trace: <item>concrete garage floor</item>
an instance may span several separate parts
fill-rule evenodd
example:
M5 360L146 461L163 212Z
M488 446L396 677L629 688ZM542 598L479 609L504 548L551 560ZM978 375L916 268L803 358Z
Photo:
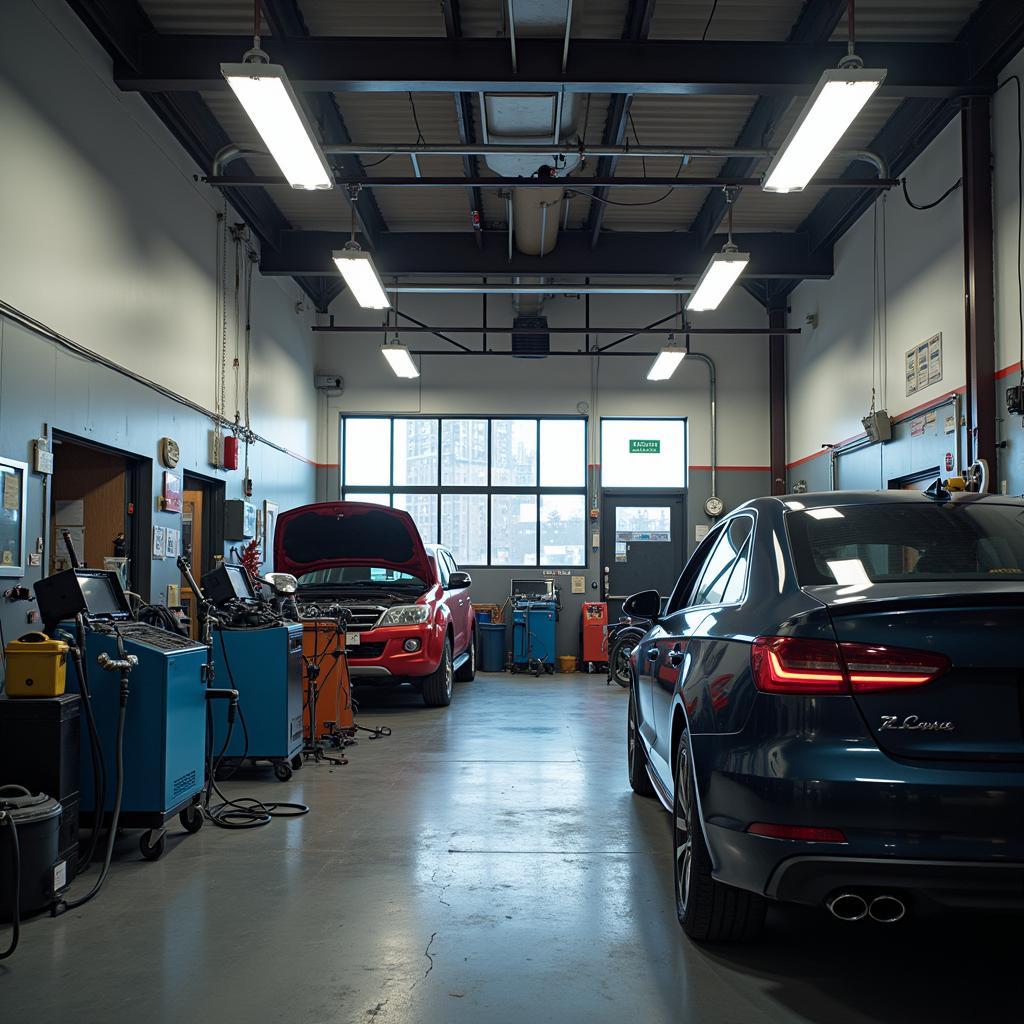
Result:
M233 794L307 801L310 815L250 832L225 832L208 825L195 837L174 836L161 862L145 863L130 836L100 898L77 913L28 923L15 959L0 967L0 1019L6 1024L60 1022L368 1022L508 1024L527 1022L885 1022L890 1023L1014 1019L1020 1016L1020 920L968 917L885 928L838 924L812 912L776 913L759 947L699 949L684 939L674 918L668 817L655 802L632 796L623 767L626 692L596 676L534 678L482 674L473 684L459 684L450 710L425 710L412 694L383 695L363 702L362 723L391 725L393 737L358 743L346 767L307 766L287 785L255 772L228 787Z

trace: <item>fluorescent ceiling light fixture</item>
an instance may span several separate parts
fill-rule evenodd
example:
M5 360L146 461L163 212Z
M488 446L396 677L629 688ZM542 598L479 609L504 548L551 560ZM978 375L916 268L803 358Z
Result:
M671 345L661 349L647 375L647 379L653 381L662 381L670 379L675 371L686 355L686 349L675 345Z
M396 341L390 344L385 343L381 348L382 353L397 376L401 378L412 379L419 377L420 373L407 347Z
M686 304L686 309L694 311L715 310L750 261L750 254L739 252L727 245L722 252L715 253L690 296Z
M332 189L334 178L282 66L265 62L266 54L258 49L247 52L244 63L225 63L220 65L221 73L235 94L283 174L293 188L311 190Z
M369 253L362 250L356 242L349 241L342 250L333 251L332 257L352 294L361 307L372 309L389 309L391 304Z
M782 146L773 159L765 175L762 186L765 191L785 193L802 190L837 144L867 102L886 78L885 69L865 69L860 66L825 70Z

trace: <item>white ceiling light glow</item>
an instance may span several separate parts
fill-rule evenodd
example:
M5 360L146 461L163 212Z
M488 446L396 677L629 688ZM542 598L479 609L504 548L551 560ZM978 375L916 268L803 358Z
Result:
M886 70L846 67L825 71L779 151L775 155L766 173L762 186L765 191L784 193L803 190L885 78Z
M361 307L371 309L389 309L391 304L386 292L369 253L362 250L357 243L351 241L341 250L334 251L332 257L352 294Z
M693 311L715 310L748 264L751 254L737 251L735 247L727 245L723 251L713 255L712 258L687 302L686 309Z
M659 352L647 375L647 379L651 381L662 381L670 379L686 355L686 349L675 345L668 345Z
M397 341L390 344L386 343L381 347L381 351L396 376L407 379L414 379L421 375L407 347Z
M224 63L220 65L221 73L235 94L283 174L293 188L308 190L332 189L334 182L333 176L282 66L267 62L267 56L262 50L252 49L246 55L243 63Z

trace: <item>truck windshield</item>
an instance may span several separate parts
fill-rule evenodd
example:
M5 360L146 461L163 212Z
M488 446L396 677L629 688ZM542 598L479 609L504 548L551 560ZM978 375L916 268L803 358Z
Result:
M834 506L791 511L785 517L800 586L865 584L885 582L929 582L937 580L1024 580L1024 509L1018 506L974 503L940 502L929 504L902 505L894 503Z
M341 587L379 585L388 586L414 586L422 588L426 585L416 576L385 567L367 566L353 567L349 566L328 568L302 574L298 578L300 587L308 588L321 587Z

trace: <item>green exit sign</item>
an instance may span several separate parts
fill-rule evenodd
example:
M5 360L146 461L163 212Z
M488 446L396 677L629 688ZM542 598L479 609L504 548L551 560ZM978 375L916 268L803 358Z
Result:
M660 440L645 440L631 439L629 442L629 454L644 454L649 453L656 454L660 454L661 446Z

